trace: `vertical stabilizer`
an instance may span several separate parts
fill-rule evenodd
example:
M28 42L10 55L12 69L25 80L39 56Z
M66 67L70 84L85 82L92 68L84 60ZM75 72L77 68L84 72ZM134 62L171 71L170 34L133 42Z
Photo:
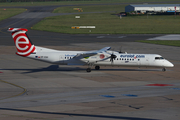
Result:
M26 57L27 56L28 56L32 53L34 53L36 49L35 47L29 39L27 35L26 36L26 32L29 30L22 28L9 28L9 29L8 31L12 33L12 37L14 40L14 42L18 52L15 54Z

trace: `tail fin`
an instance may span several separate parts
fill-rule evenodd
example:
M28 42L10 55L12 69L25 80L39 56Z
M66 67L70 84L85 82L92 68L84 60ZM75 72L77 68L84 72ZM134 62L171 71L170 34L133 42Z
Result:
M29 30L22 28L9 28L9 29L8 31L12 33L12 37L14 40L14 42L18 52L15 54L26 57L27 55L28 57L31 53L35 52L36 48L35 47L29 39L26 34L26 32Z

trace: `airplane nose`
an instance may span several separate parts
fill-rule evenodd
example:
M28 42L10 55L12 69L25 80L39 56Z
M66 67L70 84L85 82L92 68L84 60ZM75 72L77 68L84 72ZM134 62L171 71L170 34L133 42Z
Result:
M169 66L171 67L175 67L174 66L171 62Z
M167 67L174 67L174 65L170 62L168 61Z

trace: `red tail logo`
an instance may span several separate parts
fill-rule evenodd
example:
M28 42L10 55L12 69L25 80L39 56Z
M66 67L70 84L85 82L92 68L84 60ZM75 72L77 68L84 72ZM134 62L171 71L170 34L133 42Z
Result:
M21 56L28 56L35 51L35 46L33 45L32 44L25 33L29 30L21 28L9 28L9 31L12 32L12 36L14 40L14 42L16 46L18 52L16 54L20 55Z

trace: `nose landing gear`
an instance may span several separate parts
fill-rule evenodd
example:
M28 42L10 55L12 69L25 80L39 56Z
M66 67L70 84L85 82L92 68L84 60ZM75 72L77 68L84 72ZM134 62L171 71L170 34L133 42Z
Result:
M91 72L91 68L87 68L86 70L87 72Z
M89 64L88 66L89 66L86 70L87 72L91 72L91 67L93 66ZM100 66L95 66L95 69L98 70L100 69Z
M86 70L87 72L91 72L91 67L95 64L91 63L88 63L88 68Z

